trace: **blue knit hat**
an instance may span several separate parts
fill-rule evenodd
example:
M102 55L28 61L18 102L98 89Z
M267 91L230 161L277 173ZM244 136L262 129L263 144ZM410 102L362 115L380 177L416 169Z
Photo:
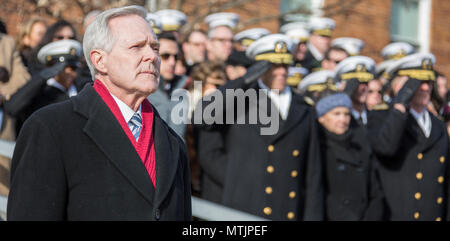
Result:
M347 94L343 93L337 93L325 97L321 99L317 102L316 107L317 117L321 117L329 111L337 107L346 107L350 109L352 108L352 103L350 98Z

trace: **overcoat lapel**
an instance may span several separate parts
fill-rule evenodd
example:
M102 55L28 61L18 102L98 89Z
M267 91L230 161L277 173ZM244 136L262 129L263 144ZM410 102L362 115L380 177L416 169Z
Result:
M153 204L154 190L153 185L144 165L134 147L123 130L121 126L107 106L96 92L91 85L87 85L80 94L73 98L74 110L88 118L83 130L93 141L118 170L131 184L149 203Z

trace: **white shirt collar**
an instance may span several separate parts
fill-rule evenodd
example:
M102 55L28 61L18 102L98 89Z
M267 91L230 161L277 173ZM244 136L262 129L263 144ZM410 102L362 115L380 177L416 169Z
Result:
M129 122L135 113L139 113L142 117L141 108L142 104L141 104L136 112L134 112L131 108L118 98L111 94L111 95L116 102L127 124Z
M424 110L420 113L419 113L412 108L410 108L409 112L410 112L417 122L419 126L422 130L424 134L427 138L430 136L431 132L432 125L431 124L431 119L428 112L425 107Z
M319 52L315 46L308 42L307 45L309 50L316 60L321 61L323 60L324 56Z
M52 78L48 79L47 82L46 82L48 86L51 86L61 90L62 91L68 94L69 98L70 97L77 95L77 91L75 86L72 84L69 88L68 90L54 79L55 78Z
M356 110L352 108L351 110L353 117L357 120L359 120L361 118L364 125L367 125L367 112L365 108L361 113Z
M268 97L272 100L271 101L279 111L282 119L286 121L288 114L292 97L292 93L290 87L286 86L282 92L278 94L274 91L272 90L263 83L261 79L258 79L258 84L261 89L267 90Z

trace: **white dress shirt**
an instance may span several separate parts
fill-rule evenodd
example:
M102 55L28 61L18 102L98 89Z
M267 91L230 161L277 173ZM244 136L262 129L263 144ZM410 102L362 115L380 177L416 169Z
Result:
M416 112L413 108L410 108L410 112L413 116L417 122L419 126L422 130L424 134L427 138L430 136L432 126L431 121L431 119L429 115L429 112L425 109L420 113Z
M352 108L351 112L352 112L353 117L357 120L359 120L361 118L363 124L366 125L367 125L367 111L365 108L362 113L361 113L356 110Z
M287 119L291 101L292 97L292 95L291 90L289 86L286 86L284 90L280 93L278 94L274 91L269 88L263 83L261 79L258 79L258 84L261 89L263 89L267 90L267 94L271 101L275 106L278 110L282 119L285 120Z
M136 112L134 112L131 108L118 98L111 94L111 95L117 104L131 132L133 126L132 125L130 122L131 119L135 113L139 113L142 118L141 108L142 104L141 104Z
M69 97L75 96L77 95L77 91L75 86L72 84L69 88L68 90L54 79L55 78L51 78L46 81L47 85L54 87L61 90L62 91L68 94Z

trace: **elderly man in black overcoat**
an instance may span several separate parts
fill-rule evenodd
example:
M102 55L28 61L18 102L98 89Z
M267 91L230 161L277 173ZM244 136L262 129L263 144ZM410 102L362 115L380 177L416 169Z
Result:
M99 15L87 28L83 42L84 53L91 72L95 79L94 85L88 85L75 97L67 101L45 107L32 115L25 123L18 139L12 161L11 190L8 201L7 220L191 220L191 202L188 161L184 143L164 122L146 98L158 87L160 60L158 52L159 46L151 27L145 19L146 11L136 5L120 8L107 10Z

